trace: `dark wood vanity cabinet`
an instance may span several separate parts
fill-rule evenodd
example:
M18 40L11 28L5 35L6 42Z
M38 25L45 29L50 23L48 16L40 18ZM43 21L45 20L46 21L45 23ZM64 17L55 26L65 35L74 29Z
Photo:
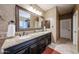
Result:
M4 49L4 54L41 54L45 49L51 42L51 33L46 34L44 35L33 39L22 43L8 48Z

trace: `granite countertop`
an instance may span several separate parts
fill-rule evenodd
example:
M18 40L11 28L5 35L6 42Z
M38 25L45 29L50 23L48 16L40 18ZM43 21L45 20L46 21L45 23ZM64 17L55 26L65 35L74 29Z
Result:
M52 32L49 30L46 31L38 32L26 35L19 37L21 36L14 36L16 37L6 39L3 44L1 48L1 52L3 53L4 49L10 47L21 43L32 39L46 34Z

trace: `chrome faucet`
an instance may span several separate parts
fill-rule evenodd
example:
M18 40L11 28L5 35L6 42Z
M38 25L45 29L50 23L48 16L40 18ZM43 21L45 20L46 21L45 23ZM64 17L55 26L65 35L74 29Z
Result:
M25 35L25 32L23 32L23 35Z

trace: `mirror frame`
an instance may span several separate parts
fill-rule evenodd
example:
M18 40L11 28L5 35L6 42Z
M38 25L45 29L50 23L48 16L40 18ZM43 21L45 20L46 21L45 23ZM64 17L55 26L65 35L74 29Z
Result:
M34 30L38 29L36 30L41 29L43 28L34 28L22 29L19 28L19 9L29 12L31 14L36 14L29 11L28 10L21 7L17 5L15 7L15 20L16 32L21 31L25 31ZM39 17L38 14L37 16ZM41 16L40 15L40 17L41 17Z

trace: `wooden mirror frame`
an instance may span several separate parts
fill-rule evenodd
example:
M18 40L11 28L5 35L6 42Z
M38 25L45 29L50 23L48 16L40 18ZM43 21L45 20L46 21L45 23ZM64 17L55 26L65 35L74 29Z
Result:
M17 4L15 7L15 22L16 28L16 32L19 31L19 8L20 8Z
M21 31L23 31L34 30L38 29L36 30L41 29L43 28L34 28L22 29L19 28L19 9L29 12L31 14L35 14L31 12L17 5L15 7L15 22L16 28L16 32ZM37 16L38 16L38 15L37 14Z

